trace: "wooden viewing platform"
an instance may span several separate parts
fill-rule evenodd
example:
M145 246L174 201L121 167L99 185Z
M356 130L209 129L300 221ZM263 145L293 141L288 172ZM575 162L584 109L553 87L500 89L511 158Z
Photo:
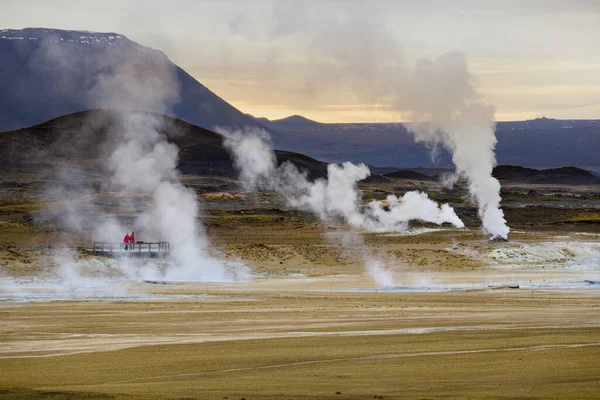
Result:
M93 248L88 250L93 253L104 255L124 255L139 256L162 257L168 255L170 250L170 243L162 241L160 242L140 242L125 244L127 243L93 242ZM126 251L126 245L128 249Z

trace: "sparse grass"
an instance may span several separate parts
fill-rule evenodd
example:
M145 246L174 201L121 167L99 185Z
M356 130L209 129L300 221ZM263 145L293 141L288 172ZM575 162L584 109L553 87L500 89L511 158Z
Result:
M131 400L154 399L164 399L164 396L143 396L119 394L105 394L85 392L55 391L38 390L14 388L8 389L0 389L0 398L7 400L91 400Z
M288 225L307 224L316 221L313 216L302 216L295 212L279 212L271 213L266 210L257 210L243 213L238 212L234 213L219 213L207 215L204 218L205 223L208 227L221 228L260 227L264 227L268 226L279 227L283 225Z
M283 216L259 214L247 214L245 215L230 215L208 216L204 219L207 225L213 227L233 227L243 225L268 225L281 223L285 220Z
M600 222L600 213L579 213L569 218L568 221L573 222Z
M450 192L446 192L432 192L428 193L429 198L440 203L450 203L451 205L464 204L469 204L471 201L466 193Z
M37 201L31 200L0 200L0 214L19 214L33 212L38 211L44 204L44 202Z
M598 315L598 300L593 294L530 293L525 291L484 293L346 293L333 291L325 292L294 292L271 284L266 291L207 287L188 289L196 295L205 292L220 301L158 302L114 302L106 301L34 303L0 308L4 329L0 329L0 343L26 347L38 343L44 352L54 345L68 353L83 345L97 346L97 351L52 357L0 358L0 399L107 399L281 399L458 398L595 398L600 391L597 369L600 347L539 349L545 345L554 346L600 342L599 329L585 327ZM359 248L342 251L340 246L324 239L324 233L341 234L342 226L326 226L309 214L278 209L262 195L255 209L249 200L246 210L232 209L225 203L207 203L205 221L214 247L220 247L226 257L258 262L255 271L276 274L302 273L311 276L364 273ZM364 235L365 244L378 256L390 256L410 271L474 269L482 265L478 260L445 250L452 241L485 240L479 229L468 231L435 232L418 236ZM600 222L600 213L593 209L548 207L546 201L566 201L564 197L541 196L536 206L504 208L510 226L525 225L527 232L544 228L597 230L600 224L577 225L577 222ZM16 239L29 246L36 226L23 223L20 215L38 211L45 203L29 200L0 200L0 214L9 221L0 221L0 245ZM479 227L475 207L465 203L462 193L428 191L433 199L453 204ZM473 326L470 330L411 334L381 334L385 331L447 326ZM0 261L16 265L41 253L3 250ZM122 339L143 341L150 337L166 339L163 345L141 345L119 350L110 349ZM249 340L254 336L304 332L344 333L310 337L287 337ZM404 193L392 187L371 187L368 192L380 199L389 193ZM167 341L199 337L214 339L205 343L174 344ZM372 335L346 334L371 330L380 332ZM502 351L512 347L532 348L521 351ZM18 267L33 270L35 263ZM474 353L448 354L453 351L470 351ZM522 196L527 203L537 200ZM173 284L164 290L176 290Z
M26 228L23 224L7 221L0 220L0 228L1 230L5 230L12 229L10 230L21 229L26 229Z

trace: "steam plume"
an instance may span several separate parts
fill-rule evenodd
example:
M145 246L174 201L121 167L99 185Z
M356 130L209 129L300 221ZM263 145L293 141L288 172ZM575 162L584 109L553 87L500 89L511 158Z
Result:
M257 190L259 186L263 186L284 196L289 206L311 212L321 220L327 222L340 218L354 228L370 231L402 231L408 228L409 220L419 220L439 224L450 223L456 227L464 227L463 223L448 204L440 206L422 192L408 192L401 198L392 195L387 197L385 206L382 201L371 201L366 209L361 207L361 195L357 183L370 175L368 167L363 164L357 165L347 162L340 165L330 164L327 170L327 179L318 179L312 182L292 164L287 162L277 166L277 157L268 143L268 133L257 129L248 129L244 132L218 128L217 131L226 137L224 144L233 156L235 166L239 171L243 185L249 190ZM366 271L379 286L393 286L393 275L380 258L370 252L365 245L362 231L345 231L341 236L327 237L334 240L345 250L351 242L354 249L359 248Z
M336 38L316 39L320 45L311 47L312 52L319 51L319 55L330 61L325 64L329 69L333 68L339 70L341 84L346 85L357 93L360 100L367 102L377 100L390 105L402 115L408 116L411 122L405 127L414 134L417 141L428 143L434 148L440 144L451 152L457 175L467 179L471 196L477 204L484 231L494 238L508 238L509 229L500 206L500 184L491 174L496 162L494 150L496 143L493 107L486 105L477 91L473 76L469 73L465 55L458 52L445 54L434 59L422 59L417 61L414 68L409 68L405 62L398 45L386 31L367 24L363 34L369 37L367 43L384 43L392 48L383 60L374 60L362 54L331 47ZM364 68L365 58L382 67ZM334 31L342 43L349 43L343 37L345 30Z
M407 229L409 220L418 220L439 224L450 223L456 227L465 227L448 203L441 206L428 198L427 194L418 192L408 192L401 199L391 195L387 200L387 206L381 201L372 201L366 209L361 208L361 195L357 183L370 175L370 169L364 164L357 165L347 162L340 165L330 164L327 169L327 179L321 179L311 182L305 173L300 171L292 164L287 162L277 167L276 155L267 143L268 133L258 129L248 129L244 132L218 128L217 131L226 137L224 144L233 156L235 165L239 172L243 185L250 190L256 190L258 185L262 185L283 195L289 205L295 208L309 211L324 221L330 221L339 218L353 227L373 231L401 231Z
M493 120L493 107L484 105L473 83L473 78L468 72L465 56L461 53L450 53L433 60L422 60L418 62L411 83L411 88L414 124L410 124L406 127L415 134L416 140L435 144L440 143L451 152L457 175L464 177L468 180L470 194L477 203L484 230L494 238L507 238L509 230L500 207L500 183L492 175L492 170L496 163L494 149L496 144L495 127Z
M160 132L162 123L154 116L143 113L135 113L121 116L126 120L127 130L119 145L112 151L107 168L111 171L110 182L114 190L141 193L150 195L150 201L144 207L134 223L137 231L143 233L150 239L167 241L171 242L171 263L160 277L171 280L224 280L224 271L222 265L207 255L206 250L207 244L202 226L198 223L198 213L199 207L195 192L182 184L177 170L178 150L177 146L167 141L167 137Z
M297 94L313 104L322 92L350 89L365 106L376 103L395 109L400 117L410 119L407 129L413 133L417 141L428 143L433 147L442 146L450 151L458 175L467 179L471 196L477 204L484 231L493 238L507 238L509 230L500 207L500 184L491 174L496 162L494 151L496 140L494 129L494 110L484 102L477 90L475 79L469 72L465 55L459 52L447 53L433 59L420 59L413 65L401 49L400 42L386 24L385 16L368 2L356 1L341 10L337 5L323 6L327 11L319 15L304 7L298 7L289 2L281 2L273 8L272 25L266 38L284 45L292 36L295 49L303 45L312 71ZM236 23L234 31L250 40L256 40ZM252 16L249 12L245 21L251 21Z
M198 219L199 207L195 192L182 184L177 167L179 150L164 133L177 134L160 116L139 110L166 113L179 99L179 87L176 68L163 54L140 46L126 49L106 47L90 53L51 40L41 47L35 60L51 73L78 76L77 69L82 65L98 65L97 74L87 77L89 89L86 93L72 93L79 98L83 97L90 108L106 108L119 110L95 115L102 121L86 120L81 129L93 132L93 137L101 133L94 126L106 124L108 132L105 142L98 147L98 159L102 160L99 166L91 172L95 174L99 172L108 179L102 182L102 190L135 195L139 199L121 198L118 205L120 209L128 208L136 217L128 222L92 203L99 189L90 185L90 171L81 171L75 166L64 167L64 175L80 175L76 187L66 186L59 191L60 198L81 199L74 207L70 205L56 211L62 222L76 232L91 232L93 240L121 241L126 232L136 231L136 238L146 241L171 241L171 253L166 268L157 265L154 269L137 270L124 261L122 268L124 274L130 278L184 280L204 280L219 281L225 279L225 267L207 254L207 240ZM71 86L65 81L65 86L58 89L69 93Z

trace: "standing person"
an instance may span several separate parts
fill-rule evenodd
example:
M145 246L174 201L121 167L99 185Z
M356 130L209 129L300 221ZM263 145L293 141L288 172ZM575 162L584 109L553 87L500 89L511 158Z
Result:
M130 242L131 244L130 249L132 250L136 249L134 248L135 238L135 234L133 231L130 235Z
M129 233L126 233L126 234L123 240L123 243L125 243L125 251L128 251L128 246L130 245L128 245L130 241L130 237Z

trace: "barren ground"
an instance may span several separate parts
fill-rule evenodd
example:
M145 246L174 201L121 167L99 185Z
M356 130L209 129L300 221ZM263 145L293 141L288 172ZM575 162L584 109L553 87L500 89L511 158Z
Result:
M280 204L220 196L207 203L205 221L215 257L248 263L253 273L252 281L223 283L171 283L106 280L115 294L85 297L92 288L55 290L56 262L52 255L62 246L85 246L90 238L64 232L48 224L27 222L48 205L5 193L0 208L0 327L0 397L10 399L332 399L553 398L594 399L600 392L600 320L599 275L600 240L596 200L580 204L576 193L554 205L547 199L507 198L507 215L514 231L509 242L488 242L472 222L467 231L417 226L413 235L366 234L364 247L343 242L345 228L336 225L326 226L307 216L280 208ZM396 287L380 288L365 272L362 248L391 262ZM78 250L77 257L85 261L99 258ZM465 205L462 216L469 220L472 210ZM367 195L386 188L365 187Z

